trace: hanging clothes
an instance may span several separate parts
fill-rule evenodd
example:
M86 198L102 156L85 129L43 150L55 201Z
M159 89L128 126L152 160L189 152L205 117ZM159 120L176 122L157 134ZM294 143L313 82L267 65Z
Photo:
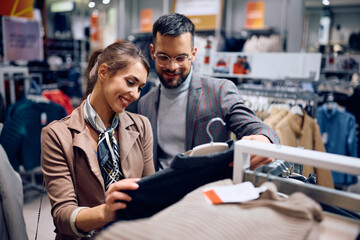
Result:
M15 170L19 172L19 165L23 165L25 170L31 170L36 167L40 167L40 155L41 151L40 142L40 136L42 128L52 121L61 119L67 115L65 109L61 106L52 102L36 102L28 99L24 99L17 102L9 107L5 122L0 137L0 144L4 147L10 162Z
M340 110L337 104L331 104L331 109L329 104L325 104L318 108L317 118L320 128L322 136L323 141L327 152L347 156L358 157L357 145L356 126L356 121L354 115L348 112ZM346 186L357 182L357 177L353 175L342 173L336 171L332 171L332 173L335 185L339 185L341 188L341 185Z
M276 125L287 115L287 110L283 107L281 108L273 108L270 113L270 114L264 121L264 123L268 125L272 128L275 129Z
M56 103L64 107L68 115L73 111L73 106L70 97L68 96L63 92L59 89L55 89L51 90L44 90L41 95L48 99L55 103Z
M290 111L275 127L275 132L279 135L282 146L283 145L295 147L302 147L306 149L320 151L325 153L325 148L321 138L319 127L315 120L312 118L303 110L303 117L296 114L292 114ZM316 168L307 165L303 165L303 171L302 175L307 177L311 173L316 174L317 178L317 184L323 186L333 188L334 186L331 171L326 169Z

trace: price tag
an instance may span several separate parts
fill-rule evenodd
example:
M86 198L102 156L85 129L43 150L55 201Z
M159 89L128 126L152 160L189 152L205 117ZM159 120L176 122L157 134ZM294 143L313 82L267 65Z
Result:
M265 187L256 188L251 182L245 182L239 184L228 186L217 186L203 189L203 193L207 201L212 204L231 203L244 202L252 200L259 198L261 192L262 193L268 189Z

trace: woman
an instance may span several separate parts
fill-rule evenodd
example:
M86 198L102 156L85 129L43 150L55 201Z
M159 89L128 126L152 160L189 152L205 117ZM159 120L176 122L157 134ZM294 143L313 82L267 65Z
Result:
M119 41L102 50L95 51L90 58L88 68L88 83L84 101L70 115L59 121L52 122L42 130L41 141L42 152L41 161L46 186L52 207L52 213L57 234L56 239L76 239L76 237L92 237L95 232L100 231L102 227L115 220L117 210L126 208L126 202L132 199L121 190L135 190L139 187L136 183L140 178L154 173L153 155L152 150L153 145L152 130L148 119L142 116L124 111L129 104L138 99L141 90L145 85L149 70L149 64L138 48L128 41Z

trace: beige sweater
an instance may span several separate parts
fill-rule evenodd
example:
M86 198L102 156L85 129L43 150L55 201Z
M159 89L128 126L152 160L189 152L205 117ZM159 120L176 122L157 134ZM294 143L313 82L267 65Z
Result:
M278 135L279 135L282 146L283 145L295 147L304 147L305 149L314 150L318 151L325 152L325 148L322 140L320 131L317 122L304 111L304 117L301 119L302 125L299 121L300 115L294 115L290 112L276 125L275 130ZM318 168L315 168L311 166L303 165L303 176L308 177L309 173L315 173L317 176L317 184L322 186L334 188L332 176L330 170Z
M291 195L287 198L282 198L276 194L276 186L271 182L264 183L268 188L267 192L262 193L260 199L242 203L231 203L216 205L208 204L201 191L207 186L234 185L230 179L226 179L208 184L197 189L187 195L180 201L149 218L130 221L118 221L106 229L98 236L97 240L126 239L180 239L212 239L216 240L221 239L231 240L244 239L260 239L264 240L281 239L303 240L308 239L319 239L320 229L319 223L323 218L320 205L304 194L298 192Z

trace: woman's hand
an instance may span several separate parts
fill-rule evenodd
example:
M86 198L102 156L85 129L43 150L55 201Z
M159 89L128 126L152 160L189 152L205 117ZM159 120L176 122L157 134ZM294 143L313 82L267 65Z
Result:
M131 178L127 179L124 179L110 185L107 191L106 192L106 199L104 211L104 217L107 223L116 220L116 211L122 209L126 208L126 203L124 202L129 202L131 201L131 197L121 191L126 190L134 190L138 189L139 185L136 182L140 180L140 178Z
M100 228L113 221L116 220L116 212L117 210L126 208L126 203L122 202L123 201L127 202L131 201L131 197L121 191L128 190L136 190L139 186L136 182L140 180L140 178L132 178L130 179L124 179L110 185L106 193L106 199L105 203L91 208L85 208L79 211L76 217L75 224L76 228L84 232L89 232L92 230Z

